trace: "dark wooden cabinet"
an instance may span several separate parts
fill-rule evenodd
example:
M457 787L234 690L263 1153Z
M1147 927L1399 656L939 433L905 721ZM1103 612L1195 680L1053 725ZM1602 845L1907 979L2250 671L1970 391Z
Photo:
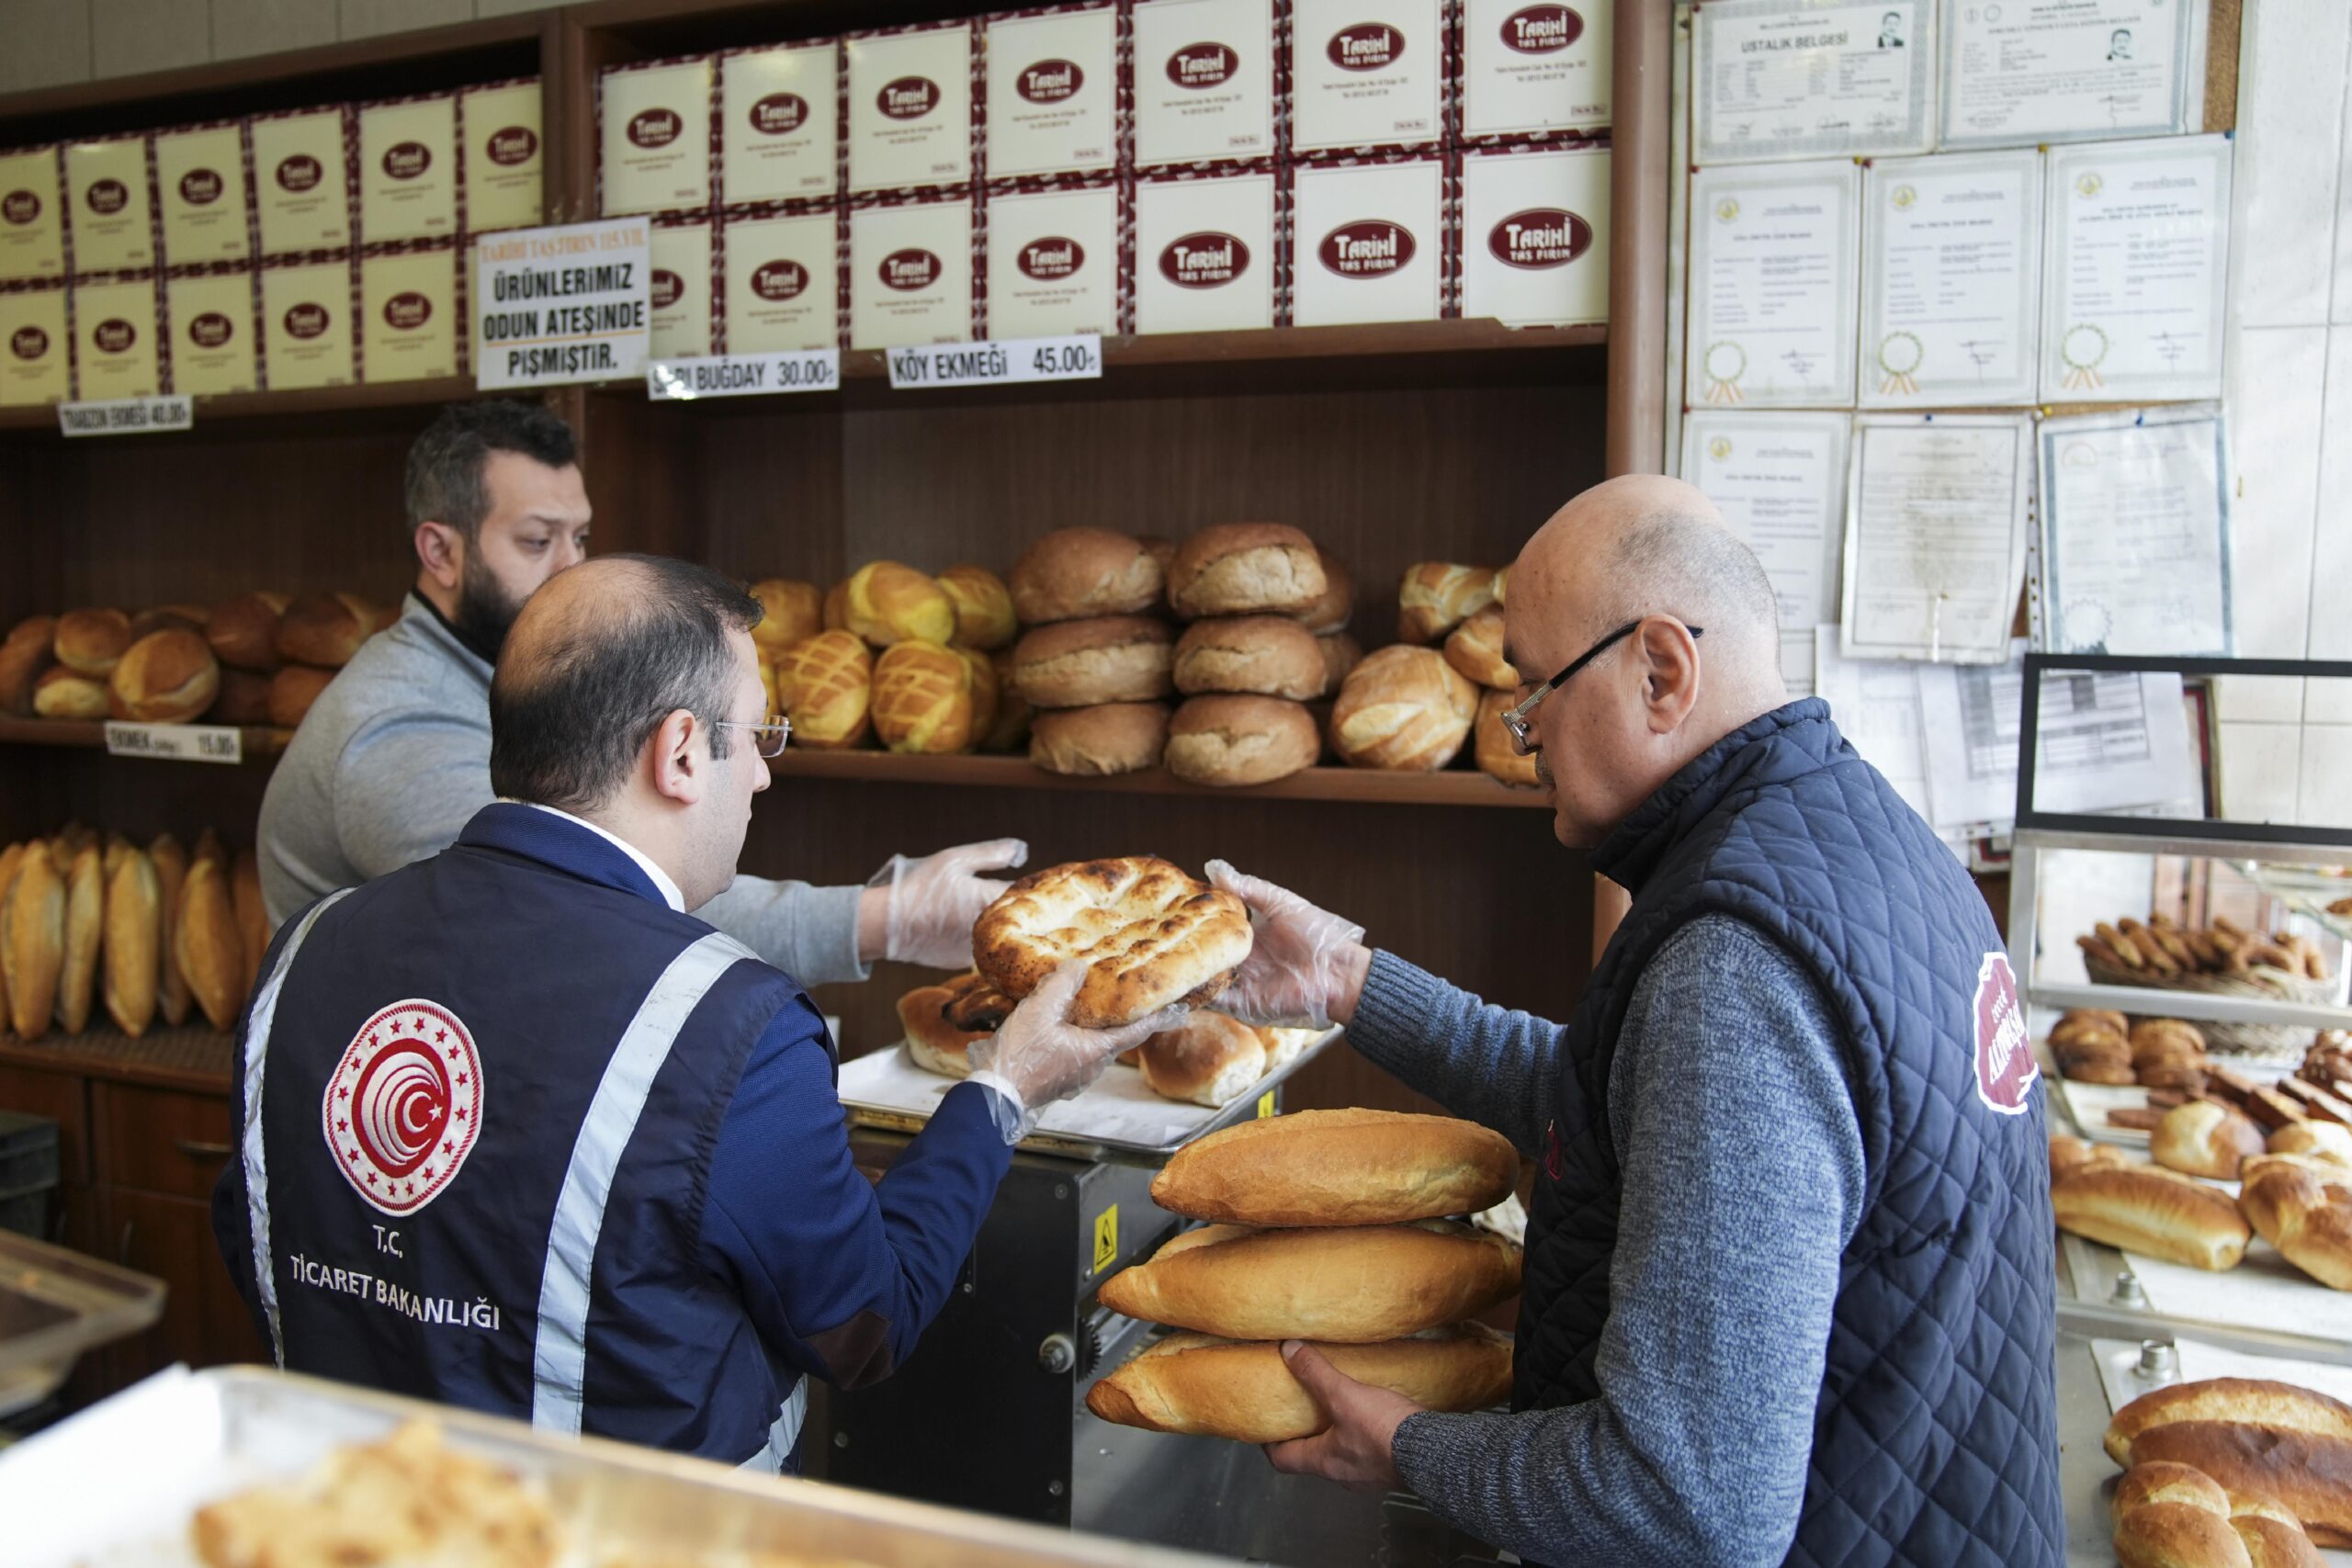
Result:
M109 1187L100 1193L101 1224L108 1258L165 1280L170 1290L162 1320L143 1336L111 1348L108 1354L113 1386L121 1386L178 1361L199 1367L229 1362L269 1360L268 1351L256 1336L250 1314L233 1285L213 1234L209 1204L122 1187Z

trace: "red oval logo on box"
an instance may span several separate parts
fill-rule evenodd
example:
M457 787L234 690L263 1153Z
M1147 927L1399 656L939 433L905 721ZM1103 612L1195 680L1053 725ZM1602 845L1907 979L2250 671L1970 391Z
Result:
M1216 231L1203 231L1184 235L1164 248L1158 261L1160 273L1176 286L1191 288L1209 288L1230 283L1246 270L1251 258L1247 244L1237 236Z
M487 145L487 155L493 164L510 167L526 163L537 151L538 136L526 127L511 127L493 133Z
M1363 220L1340 225L1326 235L1317 246L1317 256L1325 269L1349 278L1372 278L1395 273L1410 262L1418 249L1412 232L1388 220Z
M1016 265L1023 274L1037 281L1055 281L1070 277L1083 265L1085 251L1075 240L1068 237L1049 236L1031 242L1022 247L1016 258Z
M667 309L675 304L684 293L684 280L680 275L668 269L656 268L651 270L650 276L650 298L652 308L656 310Z
M1204 41L1181 49L1170 56L1165 68L1168 78L1181 87L1198 90L1216 86L1231 79L1239 69L1239 57L1236 51L1221 43Z
M887 287L899 291L918 291L938 283L944 272L944 264L938 255L922 248L906 248L884 256L878 270L879 280Z
M300 303L288 308L283 318L283 325L288 335L299 340L315 339L324 333L330 324L330 314L324 306L314 303Z
M87 189L86 201L92 210L102 215L109 215L122 210L127 206L129 192L122 182L107 177L93 183Z
M1084 83L1084 73L1077 63L1067 60L1052 59L1030 65L1021 72L1015 88L1023 98L1034 104L1049 105L1064 101L1074 96Z
M10 223L21 225L35 221L41 210L41 203L39 196L28 190L18 189L8 193L5 197L0 197L0 216Z
M887 83L876 95L876 107L884 116L896 119L913 119L927 114L938 106L942 95L937 85L923 76L907 76Z
M786 259L763 264L755 270L751 281L752 290L763 299L778 302L788 301L800 296L808 286L809 275L807 268L796 262Z
M1528 54L1549 54L1569 47L1581 36L1584 25L1578 13L1561 4L1540 4L1523 7L1506 17L1500 29L1501 41L1513 51Z
M1359 24L1334 34L1327 46L1327 57L1337 66L1355 73L1380 70L1393 63L1404 52L1405 39L1396 28L1385 24Z
M93 331L93 343L102 351L112 354L127 351L137 342L138 333L132 323L119 318L110 318L98 323Z
M38 359L47 353L50 340L47 333L39 326L26 325L17 329L11 336L10 344L12 352L20 359L30 360Z
M630 119L626 129L628 140L639 148L650 150L666 146L681 134L684 122L679 115L666 108L653 107L640 112Z
M382 314L387 325L398 330L412 330L423 326L431 317L433 305L427 297L417 291L404 291L393 296L385 302Z
M390 178L405 180L420 176L431 164L430 150L418 141L406 141L396 144L387 150L382 158L382 169Z
M281 161L275 173L276 180L282 188L292 193L307 192L320 185L323 170L318 160L307 154L297 153Z
M220 175L214 171L199 168L190 170L180 178L177 188L182 198L190 205L202 206L215 202L223 193L224 184Z
M1488 246L1491 254L1505 265L1525 270L1540 270L1563 265L1578 258L1589 249L1594 236L1589 221L1565 209L1540 207L1517 212L1498 222L1490 231Z
M227 315L215 311L207 311L195 316L188 324L188 337L198 346L209 349L221 347L229 343L234 335L233 322Z
M751 107L749 118L751 126L755 132L764 135L788 134L802 128L809 118L809 105L801 96L789 93L779 93L762 97Z

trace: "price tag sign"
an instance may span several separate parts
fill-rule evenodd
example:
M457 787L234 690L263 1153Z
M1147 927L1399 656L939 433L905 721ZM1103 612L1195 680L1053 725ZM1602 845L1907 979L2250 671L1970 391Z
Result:
M687 400L838 389L840 382L838 348L797 352L737 355L652 360L647 367L648 393L652 400Z
M109 722L103 727L108 755L170 761L236 764L242 761L242 730L232 727Z
M966 387L1102 378L1102 357L1100 334L1086 334L953 344L934 344L888 350L886 356L893 389Z
M192 398L186 395L151 397L58 403L57 408L62 434L67 437L187 431L193 427Z

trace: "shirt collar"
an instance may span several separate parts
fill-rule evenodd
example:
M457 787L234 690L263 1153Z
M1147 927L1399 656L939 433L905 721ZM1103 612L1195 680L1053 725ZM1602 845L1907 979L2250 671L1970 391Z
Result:
M682 913L686 912L682 891L671 877L652 860L629 842L593 821L553 807L528 801L506 800L503 803L526 807L583 828L619 849L643 872L672 909Z

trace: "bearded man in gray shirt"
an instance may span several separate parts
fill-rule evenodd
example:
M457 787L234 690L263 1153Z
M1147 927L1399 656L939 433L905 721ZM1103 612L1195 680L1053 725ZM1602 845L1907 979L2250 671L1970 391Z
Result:
M491 400L446 407L409 453L404 500L419 571L398 621L365 644L316 700L272 774L260 816L257 857L272 930L317 898L440 852L495 795L490 782L489 682L507 630L541 583L585 558L592 517L571 428L538 404ZM969 927L1004 884L978 874L1022 864L1026 845L1008 840L951 848L923 858L894 857L866 886L828 887L741 876L697 914L806 986L865 978L877 957L955 969L970 964Z
M1410 1489L1460 1528L1534 1563L2058 1563L2064 1560L2054 1408L2054 1258L2041 1101L2013 976L1982 897L1947 849L1841 737L1819 700L1789 701L1781 678L1775 598L1760 565L1698 491L1669 479L1616 479L1569 502L1525 547L1510 577L1506 655L1527 680L1506 722L1551 791L1555 835L1634 898L1566 1026L1487 1003L1363 941L1364 928L1217 862L1210 876L1251 905L1258 942L1221 1006L1256 1022L1344 1023L1357 1050L1454 1112L1498 1129L1538 1162L1509 1414L1439 1414L1343 1376L1310 1346L1285 1344L1287 1363L1332 1419L1329 1431L1270 1449L1274 1465L1365 1489Z

